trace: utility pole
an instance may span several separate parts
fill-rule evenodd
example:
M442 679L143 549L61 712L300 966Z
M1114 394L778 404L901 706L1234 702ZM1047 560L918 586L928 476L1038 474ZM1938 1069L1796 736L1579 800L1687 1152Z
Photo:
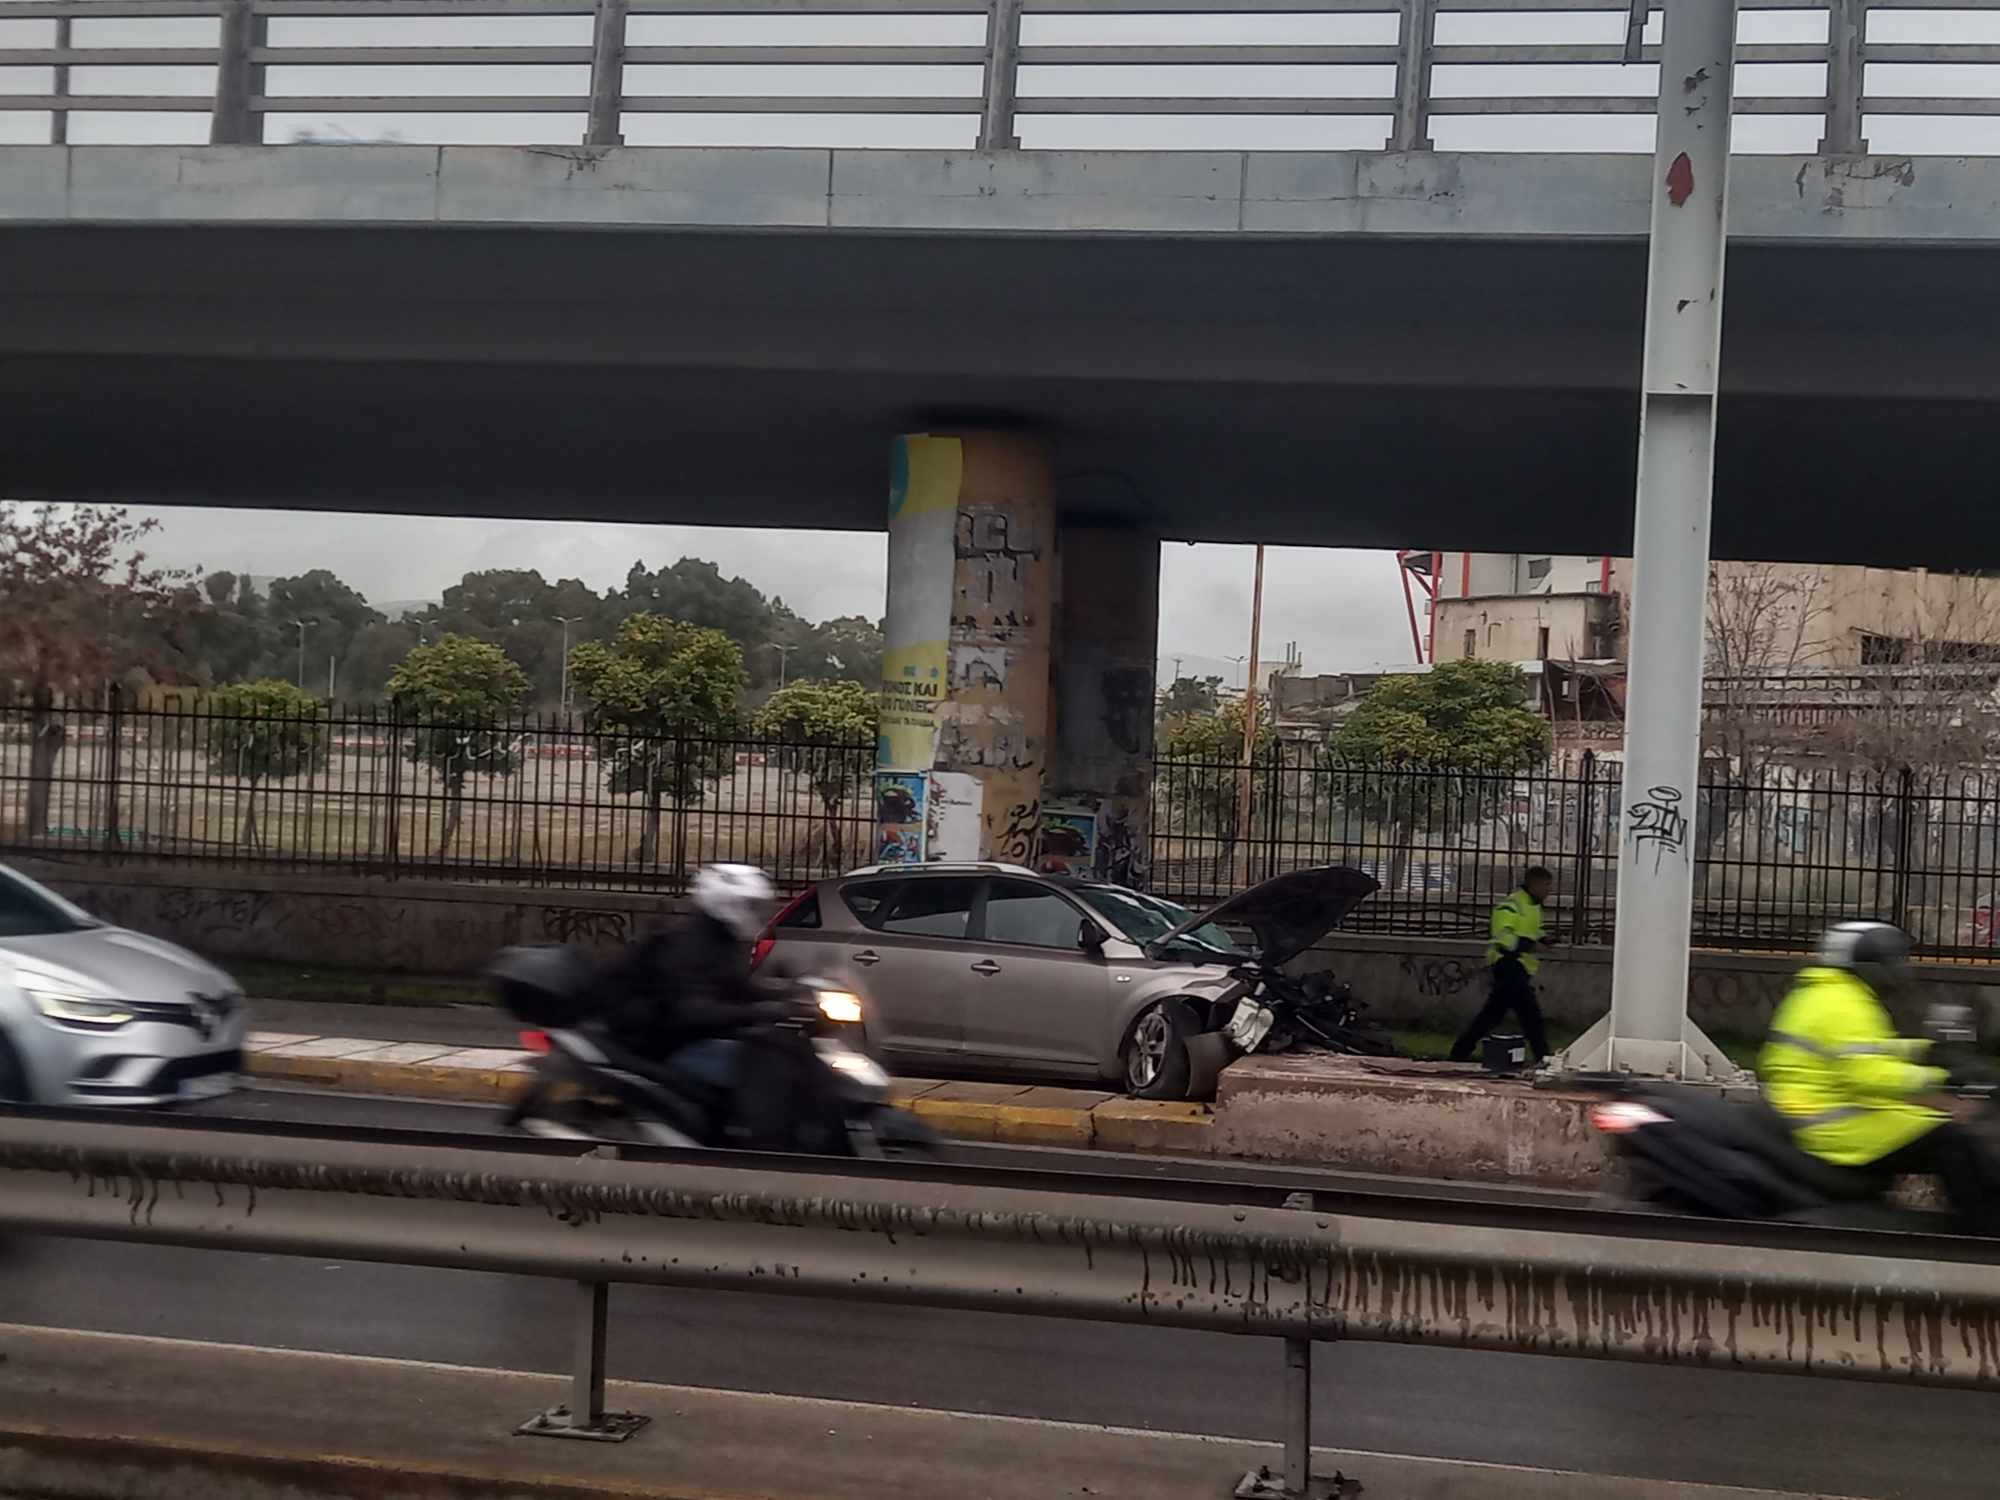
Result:
M780 658L780 673L778 687L780 691L785 687L789 653L797 647L793 644L767 643L765 649L778 653Z
M304 692L305 656L305 636L308 626L317 622L313 618L295 619L288 622L298 630L297 665L297 685L300 691Z
M330 705L334 699L335 689L335 678L336 656L330 652L328 660L327 695L327 700Z
M566 714L569 710L569 628L572 624L580 622L584 617L556 617L557 621L562 627L561 668L559 695L559 711Z
M1238 810L1237 838L1244 851L1246 884L1250 873L1249 835L1258 717L1257 687L1258 655L1261 648L1261 616L1265 563L1265 547L1259 543L1256 548L1250 643L1249 664L1245 685L1243 757L1244 767Z

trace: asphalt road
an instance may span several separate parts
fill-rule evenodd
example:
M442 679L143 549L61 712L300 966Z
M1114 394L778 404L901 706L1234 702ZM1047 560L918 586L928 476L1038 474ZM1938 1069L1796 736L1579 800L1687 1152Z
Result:
M1988 1500L2000 1467L2000 1425L1990 1396L1495 1354L1358 1344L1320 1349L1315 1440L1355 1448L1852 1496ZM966 1313L627 1287L614 1288L611 1369L617 1377L1255 1438L1273 1437L1281 1394L1280 1351L1268 1340ZM0 1321L536 1370L565 1368L569 1289L560 1283L484 1274L54 1240L11 1245L0 1262ZM258 1090L215 1103L209 1113L462 1131L485 1128L488 1112L464 1107Z

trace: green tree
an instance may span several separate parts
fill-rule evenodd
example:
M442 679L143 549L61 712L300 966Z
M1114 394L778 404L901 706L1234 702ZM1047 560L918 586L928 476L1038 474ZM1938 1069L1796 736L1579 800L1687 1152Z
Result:
M258 845L257 806L259 789L266 781L287 779L325 767L329 750L329 732L321 702L288 681L270 679L222 686L208 695L205 752L212 772L247 783L236 841L254 847Z
M832 682L793 681L772 696L754 719L757 732L784 742L776 752L781 767L804 777L821 801L823 813L822 846L827 863L838 868L844 860L840 807L872 776L879 692L852 681Z
M460 826L467 775L476 770L503 776L513 772L516 753L516 735L501 721L519 707L529 688L526 676L497 645L448 634L435 643L413 648L389 679L388 691L398 714L415 720L406 728L407 752L413 762L430 766L446 785L446 802L439 853L448 852Z
M1184 833L1220 839L1226 851L1234 845L1240 832L1243 778L1276 763L1280 746L1275 732L1260 724L1256 733L1251 768L1244 765L1245 724L1243 704L1240 700L1224 705L1219 712L1189 716L1168 727L1156 770L1163 802L1177 818Z
M728 773L735 748L726 740L740 728L739 704L747 678L742 649L723 632L641 612L624 620L611 643L587 642L573 649L570 658L572 690L584 705L591 728L616 732L606 751L612 793L645 797L640 858L646 865L658 861L660 810L668 795L679 805L703 801L708 783Z
M302 575L271 580L264 609L272 642L272 654L264 660L267 676L299 679L309 687L327 679L329 662L336 666L347 658L358 636L371 625L382 623L384 617L359 593L327 569L314 569ZM302 650L297 622L306 621Z
M1436 828L1447 815L1461 819L1485 817L1514 796L1513 775L1543 762L1549 750L1552 732L1542 716L1525 705L1526 683L1520 671L1504 662L1467 659L1437 665L1431 672L1384 677L1339 727L1326 750L1325 765L1345 778L1349 805L1392 826L1390 888L1399 888L1418 829Z
M1525 705L1526 686L1523 674L1507 663L1469 659L1440 664L1427 674L1386 676L1358 705L1334 735L1330 750L1340 760L1404 767L1490 772L1521 771L1546 757L1552 736L1545 718Z
M1171 684L1161 702L1158 717L1159 728L1168 731L1183 721L1214 716L1219 712L1221 676L1211 675L1200 677L1180 677Z

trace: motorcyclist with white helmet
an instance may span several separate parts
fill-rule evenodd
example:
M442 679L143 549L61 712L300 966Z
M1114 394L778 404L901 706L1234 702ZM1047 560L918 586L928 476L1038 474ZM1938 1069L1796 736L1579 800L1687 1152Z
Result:
M720 1084L728 1082L737 1062L730 1035L769 1025L788 1014L787 1004L756 985L750 970L750 947L766 921L776 893L762 871L745 865L715 864L699 870L690 888L691 910L640 940L601 976L605 1024L624 1047L652 1060L674 1056L676 1064Z
M1977 1136L1925 1099L1953 1083L1984 1082L1992 1075L1982 1060L1925 1038L1899 1035L1889 1009L1908 989L1910 940L1899 928L1879 921L1839 922L1824 934L1815 961L1800 972L1775 1013L1756 1067L1766 1098L1789 1125L1799 1148L1828 1163L1867 1172L1886 1186L1898 1174L1934 1175L1940 1179L1963 1232L1992 1234L2000 1224L2000 1166Z

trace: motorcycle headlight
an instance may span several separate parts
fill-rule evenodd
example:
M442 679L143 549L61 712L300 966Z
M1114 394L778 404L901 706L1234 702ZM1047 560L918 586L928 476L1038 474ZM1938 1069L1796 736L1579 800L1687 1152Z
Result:
M861 1002L857 996L849 992L833 990L818 991L817 1002L820 1012L829 1021L846 1024L860 1024L863 1019L863 1010Z
M14 980L44 1017L59 1024L109 1030L123 1026L135 1019L135 1014L128 1004L104 993L95 983L74 972L52 966L20 966L15 969Z

